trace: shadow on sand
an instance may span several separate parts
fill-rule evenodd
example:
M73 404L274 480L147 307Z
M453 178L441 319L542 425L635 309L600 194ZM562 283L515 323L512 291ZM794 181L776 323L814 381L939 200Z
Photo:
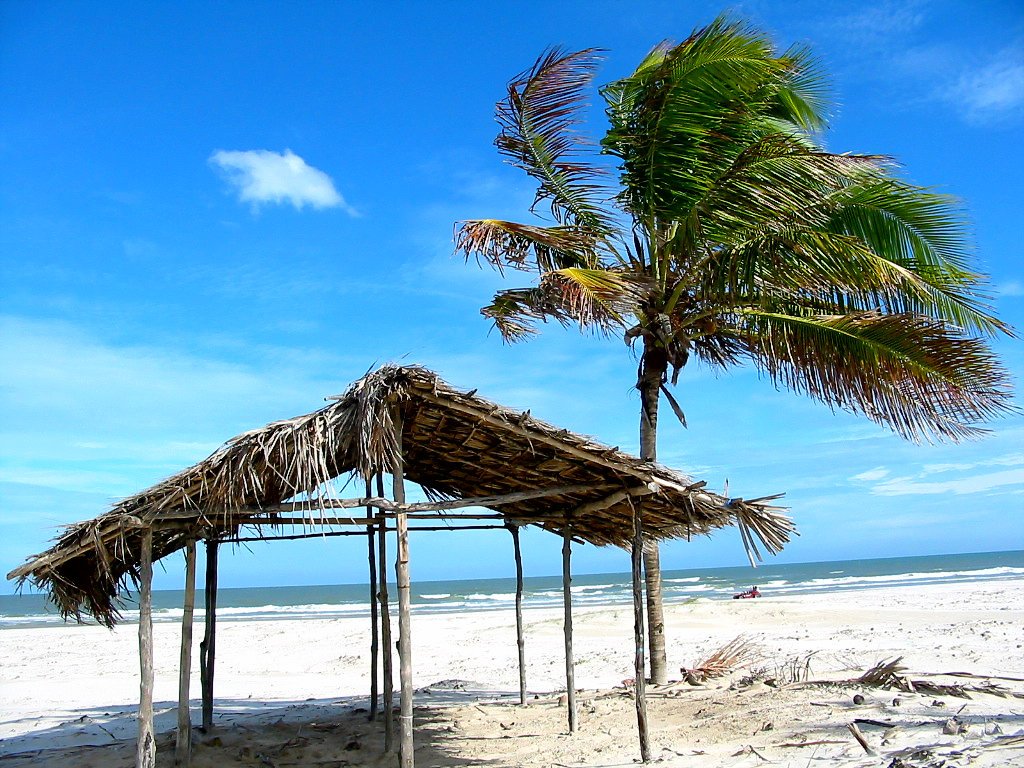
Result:
M327 768L339 766L397 766L398 723L398 695L394 699L394 753L384 752L384 719L380 713L370 722L367 697L294 700L217 699L213 728L208 734L194 727L192 766L264 766L275 768L306 765ZM0 763L4 768L49 766L129 768L134 765L137 727L135 706L113 705L80 710L80 716L47 728L32 731L0 741ZM416 766L498 766L496 760L459 758L450 748L452 723L444 712L451 707L481 702L514 702L508 692L446 687L417 690L414 717ZM172 766L177 712L175 701L153 702L159 766ZM197 706L192 706L192 723L202 720Z

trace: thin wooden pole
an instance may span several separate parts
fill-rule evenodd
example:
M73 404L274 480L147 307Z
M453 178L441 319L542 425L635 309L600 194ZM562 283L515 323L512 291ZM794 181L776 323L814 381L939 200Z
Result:
M379 633L376 554L375 529L373 525L368 525L366 529L368 552L371 627L370 664L370 702L368 720L375 721L378 705L378 665ZM365 484L367 497L371 492L371 480L367 479ZM371 513L371 509L367 508L368 517Z
M400 698L400 741L399 762L400 768L413 768L414 763L411 619L411 590L409 572L409 543L407 518L403 511L396 516L397 542L397 554L395 566L398 595L399 625L399 656L401 689ZM405 504L404 475L402 445L402 420L397 406L393 412L397 458L392 468L393 488L392 496L395 503Z
M156 760L156 747L153 722L153 646L152 623L152 556L153 530L148 527L142 532L139 582L139 641L141 682L140 682L139 731L137 747L136 768L155 768Z
M574 664L572 642L573 631L572 618L571 577L571 549L572 533L570 525L566 525L563 537L562 555L563 571L564 629L567 698L569 731L573 734L577 729L577 717L574 680Z
M191 675L192 641L192 634L195 598L196 558L196 548L194 539L189 541L185 549L185 581L179 673L178 716L175 753L175 765L186 766L190 765L191 749L190 679Z
M506 524L513 537L514 554L516 569L516 599L515 603L516 621L516 632L518 653L519 675L520 704L526 706L526 680L525 657L525 646L523 624L523 593L524 589L523 570L519 532L519 526L513 523Z
M200 663L202 698L202 730L209 733L213 726L213 694L215 663L217 590L218 586L218 564L219 542L214 539L206 539L205 544L206 553L205 592L205 616L204 637L200 645Z
M393 665L389 599L386 562L387 550L386 523L382 512L378 516L379 523L378 544L379 590L381 610L381 649L383 654L382 665L383 700L385 752L393 751ZM383 477L379 474L377 478L378 495L383 495Z
M632 568L632 584L634 616L635 662L635 680L634 693L641 753L641 758L644 763L649 762L651 757L646 702L644 616L644 607L641 571L644 543L640 508L631 502L633 509Z

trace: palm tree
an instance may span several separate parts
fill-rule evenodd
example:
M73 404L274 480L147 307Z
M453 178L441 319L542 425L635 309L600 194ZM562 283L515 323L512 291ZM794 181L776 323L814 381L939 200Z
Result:
M964 439L981 433L980 423L1011 409L1008 377L988 345L989 336L1013 333L985 304L984 278L970 267L963 221L951 199L899 179L888 157L825 152L818 137L825 126L826 97L818 66L805 48L777 51L764 33L724 16L680 43L656 45L631 75L600 88L610 124L597 150L578 131L599 52L550 50L508 85L508 96L497 105L499 151L539 182L532 211L544 203L552 219L526 224L487 219L459 222L456 231L457 250L497 267L537 273L533 286L499 291L483 310L509 342L527 338L548 318L605 333L623 331L627 345L639 345L640 439L642 459L655 460L659 401L662 394L685 426L682 409L668 388L692 357L715 369L748 362L780 385L839 409L859 413L911 440ZM667 678L657 545L645 547L652 681L663 684Z

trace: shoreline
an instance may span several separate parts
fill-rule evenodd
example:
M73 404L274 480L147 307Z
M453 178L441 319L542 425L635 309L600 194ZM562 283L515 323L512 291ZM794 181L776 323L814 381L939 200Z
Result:
M957 585L979 582L1003 582L1024 578L1024 550L1009 550L998 552L786 564L764 564L757 571L744 567L668 570L663 575L665 605L684 604L693 600L725 600L756 582L771 599L803 595L838 595L843 593L897 586ZM369 620L367 584L352 584L258 587L223 587L220 591L219 622L333 618ZM411 608L415 615L512 610L514 603L514 578L499 578L414 581ZM632 591L629 572L574 574L572 588L575 606L581 607L632 605ZM16 628L66 627L41 592L21 595L0 595L0 632ZM562 607L561 576L531 576L526 578L525 605L530 608ZM154 623L180 622L183 591L172 589L154 591ZM137 625L137 610L127 603L120 623ZM195 616L203 617L201 590ZM901 567L889 569L880 564L898 563Z
M787 665L810 665L812 677L852 678L881 660L902 657L911 674L957 673L1024 678L1024 578L1007 580L846 590L823 601L820 595L790 595L749 600L700 600L666 605L670 678L740 635L758 648L759 659L746 670L773 674ZM33 750L108 745L134 737L134 709L138 693L136 625L122 624L112 631L100 626L13 628L0 632L0 686L5 691L0 708L0 757ZM369 684L369 626L360 618L302 619L219 622L216 697L220 723L242 716L254 722L324 706L334 709L366 707ZM417 696L417 706L436 700L507 697L519 686L512 611L415 614L412 629L415 688L433 690ZM633 676L632 610L628 605L586 606L574 609L576 686L589 692L611 691ZM548 607L524 609L528 689L543 700L564 689L561 609ZM154 625L156 677L155 694L158 733L174 726L180 626L162 622ZM1024 714L1024 700L996 699L992 713ZM193 721L198 720L198 671L192 677ZM462 692L436 684L461 680ZM1024 683L1003 683L1019 691Z

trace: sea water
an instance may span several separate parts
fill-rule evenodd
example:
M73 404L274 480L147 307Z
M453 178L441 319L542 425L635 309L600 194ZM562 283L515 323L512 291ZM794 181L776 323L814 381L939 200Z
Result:
M665 603L683 602L695 599L725 599L756 584L764 595L820 594L879 587L1009 580L1024 577L1024 550L999 552L766 565L753 569L747 566L662 571ZM366 584L274 587L222 588L218 591L217 610L218 621L368 617L369 590ZM457 612L508 609L515 603L515 578L491 578L414 582L410 593L414 612ZM628 604L633 600L629 573L573 574L572 591L574 606ZM42 594L0 596L0 630L19 627L60 625L64 622ZM528 607L560 606L563 596L560 576L525 577L524 582L524 604ZM183 593L179 590L158 590L153 593L154 622L180 620ZM136 606L129 602L122 613L125 621L137 620ZM197 610L202 608L202 589L197 592Z

